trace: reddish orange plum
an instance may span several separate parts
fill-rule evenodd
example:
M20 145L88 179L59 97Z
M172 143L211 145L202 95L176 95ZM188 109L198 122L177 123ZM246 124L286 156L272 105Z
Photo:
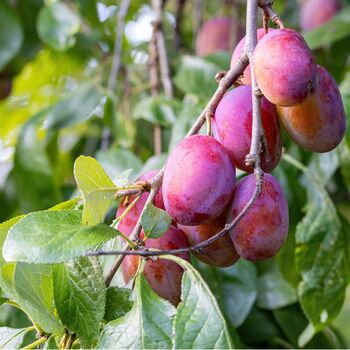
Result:
M302 36L294 30L290 29L277 29L263 36L257 45L253 55L254 63L254 71L257 82L263 94L270 102L280 106L287 107L299 104L307 97L315 91L318 82L317 73L317 69L310 50Z
M135 226L145 204L149 194L147 193L143 193L138 201L125 217L120 221L118 225L118 229L124 234L128 236L131 234ZM135 196L130 196L127 201L123 200L121 201L116 214L116 217L118 217L125 211L128 206L135 198ZM136 180L139 181L145 181L149 180L155 176L160 170L152 170L143 175ZM160 189L157 194L155 198L154 203L158 208L164 209L164 205L162 195L162 190Z
M247 213L231 231L231 237L238 253L242 257L248 260L255 261L267 259L275 255L281 248L287 237L289 224L288 207L286 199L282 188L277 180L271 174L265 174L263 178L263 184L261 193ZM235 218L240 213L250 200L255 190L255 174L250 174L239 182L236 187L232 204L232 217Z
M235 168L231 162L229 154L222 144L212 137L203 135L194 135L184 139L178 144L170 155L166 165L163 181L163 199L166 210L173 219L178 223L184 225L198 225L214 219L220 215L231 200L235 182Z
M238 61L244 50L245 44L245 37L243 37L234 50L232 55L231 60L230 68L233 68L238 62ZM241 82L246 85L251 85L251 80L250 65L248 65L244 71L243 73L243 77L241 78ZM258 42L265 35L265 31L262 27L257 30L257 36ZM275 29L269 28L269 32L274 30Z
M164 259L159 259L155 261L149 260L145 263L144 271L144 275L152 289L161 297L169 301L175 306L180 302L181 292L181 286L183 271L182 267L174 262ZM182 231L172 225L164 235L157 239L147 239L145 243L145 247L163 250L167 250L178 249L188 247L188 242ZM123 277L127 284L136 274L138 267L140 258L137 256L126 256L123 261L122 266ZM190 261L190 257L189 253L184 253L177 256L185 260Z
M233 29L234 31L232 20L230 17L215 17L204 22L199 31L197 36L196 43L196 55L200 56L204 56L214 54L221 51L228 52L236 44L231 40L234 40L233 35ZM238 29L238 34L239 40L242 36L243 31L240 26Z
M226 234L198 252L194 252L194 254L198 259L207 264L218 267L226 267L234 264L239 258L233 243L230 237L229 233ZM187 238L190 245L192 246L202 242L208 239L225 228L226 220L226 214L223 215L211 222L196 226L191 226L177 225L183 231Z
M319 85L317 91L300 104L292 107L279 107L278 112L279 118L282 125L292 140L300 146L307 150L320 153L330 151L337 147L344 137L346 124L345 113L340 93L336 82L328 71L322 67L318 65Z
M250 173L254 170L252 167L245 164L245 157L249 154L252 134L252 99L251 86L240 86L226 93L216 109L213 121L213 135L225 146L229 153L232 161L237 168ZM280 160L282 151L282 146L280 130L275 106L265 98L262 98L261 108L262 114L262 122L267 142L269 156L268 160L264 154L261 155L261 163L262 169L266 172L271 172L278 164Z
M330 20L338 13L341 8L340 2L337 0L306 0L302 5L300 11L299 18L300 16L300 25L303 31L309 31L317 28L321 26Z

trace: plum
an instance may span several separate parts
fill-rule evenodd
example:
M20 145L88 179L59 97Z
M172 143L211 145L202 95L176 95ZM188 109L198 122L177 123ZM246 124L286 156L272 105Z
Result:
M232 20L230 17L215 17L204 22L199 31L197 36L196 43L196 55L200 56L204 56L217 53L221 51L228 52L235 43L231 43L234 39L232 35L233 31ZM238 29L238 35L241 39L243 31L240 26Z
M118 227L119 231L128 236L131 234L135 226L144 206L149 194L147 193L143 193L138 201L125 217L119 222ZM135 197L131 196L126 202L122 200L117 210L116 217L119 217L125 210ZM154 205L159 208L164 209L164 204L162 194L162 190L160 189L157 194L154 200ZM155 176L160 170L151 170L137 179L137 181L145 181L149 180Z
M172 152L167 162L164 174L162 190L165 209L176 222L183 225L199 225L207 221L213 220L221 214L231 199L235 183L235 168L231 162L229 154L223 145L214 138L210 136L200 135L193 135L182 140L175 148Z
M245 44L245 37L243 37L234 50L232 55L231 60L230 68L233 68L238 62L238 61L244 50ZM243 78L241 78L241 82L246 85L251 85L251 80L250 65L248 65L244 71L243 74ZM265 31L262 27L257 30L257 37L258 41L265 35ZM269 28L269 32L274 30L275 29Z
M227 234L213 242L208 246L200 250L200 252L194 252L194 254L198 259L207 264L218 267L226 267L235 263L239 258L239 257L228 232ZM210 222L196 226L191 226L177 225L185 234L191 246L195 245L208 239L225 228L226 220L226 212L218 218Z
M160 296L165 299L166 299L176 306L180 302L181 290L181 286L183 271L182 267L174 262L164 259L159 259L155 261L149 260L145 263L144 271L144 275L152 289ZM159 238L155 239L147 239L145 242L145 246L149 248L154 248L162 250L178 249L188 247L188 242L183 232L174 226L172 224L166 233ZM131 255L125 257L122 264L122 269L124 280L127 283L134 277L137 271L140 257ZM190 261L190 256L188 252L177 255L185 260Z
M300 25L303 31L309 31L317 28L321 26L325 23L333 18L339 11L341 7L339 0L307 0L302 4L299 15L300 19Z
M254 61L254 71L257 82L264 96L271 102L279 106L288 107L301 103L305 98L314 92L317 86L317 68L312 56L311 52L302 36L294 30L290 29L278 29L270 32L261 38L255 49L253 57Z
M319 78L319 85L317 90L300 104L292 107L278 107L278 115L281 123L292 140L299 145L307 150L321 153L331 151L340 143L344 136L346 123L344 108L339 90L336 82L328 71L321 66L317 66Z
M225 146L229 153L232 161L237 168L250 173L253 171L253 167L245 165L245 156L249 154L252 134L252 94L250 86L244 85L236 88L226 93L216 109L213 121L214 126L213 131L214 136ZM266 172L270 172L276 167L280 160L282 151L282 147L281 136L275 106L263 97L261 105L262 117L262 122L268 146L269 156L269 160L266 159L265 154L261 154L261 167Z
M279 251L286 239L288 232L289 221L288 210L288 205L282 188L277 180L271 174L264 174L263 181L262 190L259 196L245 215L231 231L230 233L236 249L239 255L247 260L256 261L266 259L272 257ZM232 205L232 217L235 218L244 208L254 193L255 187L255 175L251 174L241 180L237 185L235 189Z

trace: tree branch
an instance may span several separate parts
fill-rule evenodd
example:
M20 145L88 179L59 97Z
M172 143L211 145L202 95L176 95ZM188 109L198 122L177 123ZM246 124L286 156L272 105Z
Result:
M180 48L181 44L181 26L184 8L185 6L186 0L178 0L177 3L175 18L174 40L174 44L175 50L178 50Z
M120 6L117 16L117 20L115 38L113 56L112 61L112 65L108 80L108 91L114 92L121 64L121 51L122 41L125 24L125 17L128 11L130 4L131 0L122 0ZM101 149L107 149L110 141L110 132L109 128L105 127L103 129L102 136Z
M168 254L179 254L185 252L198 251L206 247L221 237L234 228L247 212L259 195L261 191L263 179L263 172L260 166L260 153L262 145L263 130L261 120L261 94L254 75L254 67L253 54L257 41L257 16L258 0L247 0L247 7L246 47L236 66L231 69L225 74L221 74L217 89L212 97L198 118L189 131L186 137L198 133L205 122L208 115L214 115L217 106L228 89L235 83L249 63L252 77L252 92L253 114L252 139L251 144L250 153L246 158L247 163L254 166L254 171L256 178L256 184L254 192L251 198L247 204L239 214L219 232L205 241L190 247L180 249L159 251L147 249L139 245L135 251L130 251L130 246L126 245L122 250L114 251L100 251L87 253L87 255L119 255L113 267L106 278L106 285L109 285L115 274L122 262L125 255L154 256L158 256ZM153 202L155 196L161 185L165 167L153 178L149 182L151 190L141 214L131 235L133 241L138 241L140 237L141 228L141 217L147 205ZM259 0L260 6L263 0ZM266 0L266 4L271 2Z
M152 5L155 12L156 18L156 33L155 31L158 52L159 58L159 64L161 76L161 79L165 94L169 98L173 98L173 88L172 84L168 58L165 40L164 35L162 28L163 12L163 7L162 0L152 0Z

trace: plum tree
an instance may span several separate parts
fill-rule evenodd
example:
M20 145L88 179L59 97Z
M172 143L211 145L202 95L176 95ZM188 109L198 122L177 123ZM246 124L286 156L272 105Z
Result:
M264 96L271 102L277 105L286 107L295 105L300 103L316 89L317 85L317 69L310 50L302 36L294 30L290 29L278 29L270 32L261 38L255 49L253 58L255 63L254 70L257 82Z
M214 135L227 149L235 166L240 169L247 172L253 172L253 167L245 165L245 156L249 153L252 133L252 98L251 87L244 85L227 92L220 102L216 110L213 121L213 131ZM280 131L275 106L269 102L266 98L262 98L261 109L262 107L262 122L268 146L269 160L263 153L261 157L261 166L264 171L271 172L279 163L282 151L282 145Z
M281 123L293 141L305 149L316 152L327 152L332 150L340 143L344 136L345 132L345 112L340 93L336 82L328 71L322 67L318 66L319 85L317 90L300 104L292 107L278 107L278 113Z
M140 215L147 199L149 194L147 193L143 193L140 198L131 210L127 214L118 224L118 229L125 235L129 236L133 230ZM116 217L119 217L126 209L135 197L131 195L131 197L121 201L116 214ZM160 189L157 194L154 201L155 206L164 210L164 206L162 194L162 190ZM151 170L137 179L136 181L145 181L150 179L156 175L159 170Z
M145 265L144 270L145 277L152 288L159 296L168 300L175 306L180 302L181 290L181 285L183 270L179 265L171 261L163 259L159 259L156 261L148 260ZM171 225L166 233L157 239L147 239L145 242L145 246L149 248L154 248L164 250L184 248L188 246L188 243L186 238L182 231L172 225ZM137 271L140 257L131 255L125 257L122 264L122 269L124 280L127 283L134 277ZM177 256L190 262L190 257L189 253L184 253Z
M307 31L312 30L319 27L334 17L339 11L341 7L339 0L306 0L301 6L299 15L300 21L300 25L303 31Z
M244 50L245 44L245 35L237 45L232 54L230 68L234 67L238 62L238 61ZM251 85L251 80L250 65L248 65L244 71L243 76L241 79L241 82L246 85ZM265 35L265 31L262 27L257 30L257 37L258 41ZM269 28L269 32L274 30L275 29Z
M170 155L165 169L162 188L165 208L171 217L177 222L184 225L198 225L210 220L212 220L220 215L231 199L235 183L235 169L231 161L228 153L222 144L212 137L203 135L194 135L186 138L177 145Z
M226 267L232 265L239 259L239 255L237 253L229 234L226 234L198 252L194 252L194 255L203 262L210 265L220 267ZM191 226L177 225L185 234L190 245L195 245L208 239L223 229L226 223L226 212L218 218L210 222L196 226Z
M196 54L200 56L204 56L216 53L222 51L228 52L231 48L232 42L233 23L231 17L216 17L210 19L203 23L198 33L196 40ZM238 32L238 36L241 37L242 30L239 26Z
M259 196L245 215L241 220L232 230L230 234L239 255L247 260L256 261L266 259L275 255L281 248L287 236L289 223L288 206L283 190L278 181L271 174L265 174L263 178L262 190ZM241 212L253 195L255 188L255 177L252 173L239 182L235 189L232 205L232 217L234 218Z

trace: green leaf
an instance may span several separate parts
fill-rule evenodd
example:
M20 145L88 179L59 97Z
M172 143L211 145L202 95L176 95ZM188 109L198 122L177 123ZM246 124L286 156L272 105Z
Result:
M17 216L0 224L0 250L1 248L0 257L0 266L5 263L5 259L4 261L2 253L3 247L3 245L7 236L8 232L12 226L13 226L20 220L25 216Z
M65 99L59 102L52 107L46 110L45 127L48 129L58 129L72 126L87 120L93 116L94 116L94 111L101 101L102 96L94 86L89 85L80 87L77 92Z
M150 203L145 208L142 214L141 219L141 224L145 233L145 238L158 238L162 236L168 229L172 221L171 217L169 215L166 211L156 207Z
M142 166L142 162L135 154L130 151L122 149L115 147L113 147L107 150L99 151L96 154L96 158L105 170L109 177L114 181L120 174L126 170L131 169L136 173L139 171Z
M67 5L62 2L47 2L46 6L43 7L40 12L37 19L37 30L40 38L45 44L58 51L64 51L73 46L76 42L75 35L79 30L80 26L80 19Z
M22 26L20 22L19 18L15 11L13 11L6 1L0 1L0 45L1 49L0 54L0 72L19 51L22 45L23 39L23 35Z
M226 322L220 310L217 302L214 296L200 274L190 263L175 256L164 256L163 258L174 261L180 265L185 269L182 282L182 290L181 301L177 308L173 326L174 328L174 347L177 349L220 349L233 348Z
M203 58L191 56L183 56L181 63L174 78L174 82L177 88L181 90L184 94L192 94L206 99L210 97L217 88L217 83L215 79L215 75L220 70L218 66L208 61Z
M48 209L50 211L67 210L71 209L75 209L81 199L81 197L77 197L63 202L62 202Z
M324 187L322 182L316 173L305 172L305 186L308 191L308 204L307 213L302 222L298 224L296 235L296 261L298 269L302 279L298 287L298 295L304 312L317 331L321 330L333 320L339 312L343 303L347 281L348 272L346 262L345 238L343 228L337 215L336 210Z
M104 318L106 321L110 321L115 320L123 316L128 312L129 312L132 307L133 303L130 299L131 294L131 290L126 288L112 287L107 288L106 302L106 306Z
M64 264L55 265L53 269L54 293L55 303L59 317L68 330L77 334L84 348L90 348L94 346L97 340L99 333L99 324L104 314L106 297L106 289L101 268L97 259L93 258L82 257L70 261Z
M83 196L84 202L84 206L82 220L85 225L94 225L103 222L105 215L111 204L117 188L97 161L93 158L84 156L81 156L76 159L74 166L74 175L78 186Z
M62 330L62 326L59 321L55 316L54 311L53 284L51 267L47 265L38 265L19 263L10 263L2 266L0 277L0 284L6 294L12 300L18 303L24 312L44 331L48 333L58 333Z
M106 225L100 224L90 227L85 226L81 222L81 211L77 210L63 210L59 211L47 211L37 212L29 214L11 228L4 244L3 253L5 261L18 261L32 263L55 263L64 262L84 254L86 251L94 249L100 244L105 242L115 237L117 231Z
M294 288L286 281L283 278L280 272L276 266L272 270L266 273L259 277L258 286L258 306L262 308L271 310L283 307L290 304L297 302L296 292Z
M0 327L0 348L3 349L17 349L21 348L23 341L23 339L27 331L26 327L21 329L5 327Z
M177 101L168 99L164 97L148 97L140 100L135 106L133 110L133 114L136 119L143 119L151 123L167 127L175 123L176 119L176 107L180 107L179 106Z
M236 327L240 326L245 320L252 308L256 300L257 294L257 273L255 265L252 263L243 259L240 259L233 265L229 267L219 269L203 264L200 265L200 271L214 293L227 319Z
M25 124L22 129L19 138L16 148L13 173L15 184L16 192L20 194L18 198L22 212L26 212L46 209L61 201L61 195L59 191L58 185L55 181L53 168L46 152L45 143L39 135L39 131L45 114L41 113L36 115Z
M131 311L124 316L107 324L103 330L97 346L98 349L167 349L172 348L172 318L175 312L175 308L167 301L160 298L150 287L142 274L138 274L135 280L135 301Z
M326 23L320 27L304 34L304 37L307 43L312 50L317 49L321 47L327 46L350 35L350 7L346 7L336 16Z

